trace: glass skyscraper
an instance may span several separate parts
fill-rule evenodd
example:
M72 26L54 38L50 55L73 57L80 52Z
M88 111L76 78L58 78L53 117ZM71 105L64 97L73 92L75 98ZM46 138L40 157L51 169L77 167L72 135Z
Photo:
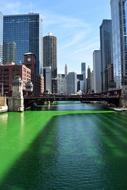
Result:
M3 58L3 16L1 12L0 13L0 64L2 64Z
M116 84L116 88L121 88L121 51L120 46L121 48L120 41L120 21L119 10L120 12L119 5L119 0L111 0L111 9L112 25L112 36L113 52L113 58L114 74L114 80Z
M127 85L127 0L111 0L111 7L112 25L112 29L113 47L113 57L114 73L114 77L116 84L117 88L121 88L123 85Z
M101 57L101 61L102 69L101 67L102 83L102 90L103 92L108 90L109 89L108 76L108 66L112 64L112 21L110 20L103 20L102 25L100 27L100 43Z
M122 73L121 77L122 75L122 85L127 85L127 0L120 0L119 3L120 9L119 14L120 12L120 32L121 48L121 60L122 64L121 69Z
M4 30L3 41L5 44L15 42L16 44L16 64L20 64L23 63L24 53L30 52L35 54L36 58L36 74L39 74L42 66L41 65L41 42L41 20L39 14L35 13L29 13L31 14L17 15L10 15L4 16Z

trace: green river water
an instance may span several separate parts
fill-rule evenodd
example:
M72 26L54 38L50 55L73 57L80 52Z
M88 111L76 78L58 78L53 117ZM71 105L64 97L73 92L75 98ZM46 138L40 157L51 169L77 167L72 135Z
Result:
M50 108L44 108L39 111L27 111L23 113L8 113L0 114L0 190L127 190L127 112L115 112L104 109L99 106L82 104L78 102L70 103L64 102L53 106Z

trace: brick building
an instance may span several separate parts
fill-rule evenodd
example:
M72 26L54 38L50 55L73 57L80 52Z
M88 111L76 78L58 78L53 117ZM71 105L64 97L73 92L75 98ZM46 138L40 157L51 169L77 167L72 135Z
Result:
M20 76L23 82L23 90L25 91L26 84L30 79L31 81L31 70L24 65L9 64L7 65L0 65L0 94L2 94L2 90L4 95L11 96L12 92L12 83L14 79L14 78L16 75Z

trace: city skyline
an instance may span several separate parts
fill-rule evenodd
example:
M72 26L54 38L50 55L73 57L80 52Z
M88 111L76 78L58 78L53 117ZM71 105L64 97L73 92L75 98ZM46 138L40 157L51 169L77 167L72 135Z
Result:
M57 1L43 2L39 1L35 3L32 1L26 5L26 0L13 2L11 0L9 3L5 1L0 3L1 11L4 15L15 14L25 14L30 12L39 13L43 20L43 36L47 35L48 32L52 32L57 37L58 41L58 73L63 73L65 64L68 64L68 71L75 71L80 72L80 66L81 62L86 62L87 66L90 65L91 69L93 64L92 59L92 54L95 49L99 49L100 45L99 38L99 27L101 23L104 18L110 18L110 2L97 0L93 2L85 2L81 0L75 3L71 7L72 1L67 2L66 0L62 3Z

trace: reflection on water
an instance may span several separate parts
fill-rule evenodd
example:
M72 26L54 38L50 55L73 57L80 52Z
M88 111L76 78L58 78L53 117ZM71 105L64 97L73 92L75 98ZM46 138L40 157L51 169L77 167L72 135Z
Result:
M1 114L0 115L0 120L1 126L2 124L6 125L8 120L8 114L7 113L3 113Z
M28 150L17 160L2 183L0 187L1 190L13 190L17 189L26 190L127 190L127 182L126 178L127 172L127 133L127 120L126 113L117 113L89 114L69 114L65 116L54 116L50 121L46 127L37 137L30 146ZM20 118L21 124L26 122L25 113ZM71 104L71 108L79 106L82 110L82 103L80 107L78 103L74 105ZM25 128L18 133L25 135ZM90 105L89 110L95 106ZM31 112L33 117L34 112ZM83 105L87 107L88 105Z

